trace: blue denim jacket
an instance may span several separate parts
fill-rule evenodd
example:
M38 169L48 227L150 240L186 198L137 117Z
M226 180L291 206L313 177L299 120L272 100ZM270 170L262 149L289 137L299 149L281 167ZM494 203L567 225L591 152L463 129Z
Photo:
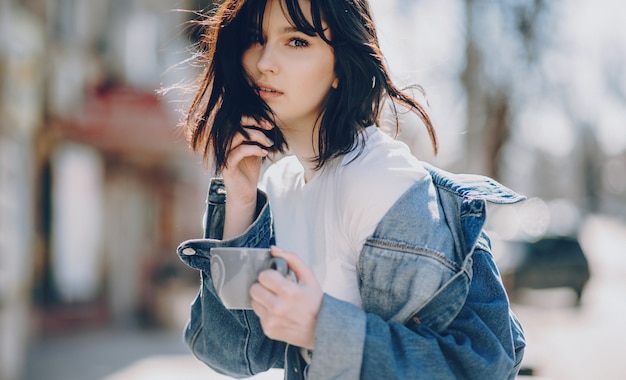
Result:
M502 204L519 202L524 198L490 179L475 175L457 175L426 165L431 176L417 182L392 206L363 247L357 266L359 290L362 300L362 309L324 294L315 335L315 351L308 366L302 359L299 349L265 337L254 311L226 310L217 297L210 278L210 248L218 246L269 247L273 242L272 218L266 196L259 191L257 220L239 237L226 241L221 240L225 191L220 180L211 182L204 238L185 241L177 249L179 256L188 266L200 270L202 281L199 295L191 306L191 316L184 333L185 341L198 358L217 371L235 377L246 377L277 367L285 368L285 379L514 379L521 364L525 343L521 326L512 312L490 249L490 242L483 230L486 214L486 201Z

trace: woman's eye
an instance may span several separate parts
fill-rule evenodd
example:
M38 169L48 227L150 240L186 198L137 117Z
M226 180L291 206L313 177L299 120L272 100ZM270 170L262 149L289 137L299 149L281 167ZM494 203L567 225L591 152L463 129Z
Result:
M305 47L308 46L308 42L306 40L299 38L291 38L289 42L289 46L297 48Z

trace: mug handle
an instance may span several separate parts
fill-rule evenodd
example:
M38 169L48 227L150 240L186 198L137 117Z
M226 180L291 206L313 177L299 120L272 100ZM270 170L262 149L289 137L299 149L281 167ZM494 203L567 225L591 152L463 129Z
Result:
M269 265L269 269L277 270L281 275L286 276L290 273L287 263L284 259L276 257L274 257L270 260Z

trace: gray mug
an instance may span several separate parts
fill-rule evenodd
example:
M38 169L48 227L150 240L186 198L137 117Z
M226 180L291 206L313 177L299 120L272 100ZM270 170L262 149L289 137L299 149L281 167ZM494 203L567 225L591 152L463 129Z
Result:
M286 261L272 256L269 249L263 248L231 247L216 247L210 249L210 264L212 281L218 296L227 309L251 309L251 298L249 292L251 286L257 282L258 274L267 269L275 269L285 276L290 273Z

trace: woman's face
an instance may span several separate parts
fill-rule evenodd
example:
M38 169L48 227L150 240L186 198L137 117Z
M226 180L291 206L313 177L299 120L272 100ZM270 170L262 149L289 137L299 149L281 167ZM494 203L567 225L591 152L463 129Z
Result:
M332 48L318 36L310 36L295 29L283 12L279 0L268 0L264 15L262 29L262 41L253 42L243 54L243 66L252 79L252 84L258 94L268 105L276 116L278 127L292 129L312 128L322 110L323 104L331 88L338 86L334 70L334 53ZM307 0L300 0L301 9L311 22L310 5Z

